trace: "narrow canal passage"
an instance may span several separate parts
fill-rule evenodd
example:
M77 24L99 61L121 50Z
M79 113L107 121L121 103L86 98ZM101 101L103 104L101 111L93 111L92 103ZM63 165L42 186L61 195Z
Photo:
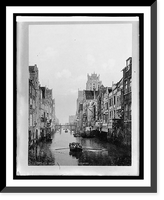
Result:
M74 137L71 131L66 132L62 129L62 130L58 131L53 135L53 139L51 143L41 143L37 145L30 150L29 157L29 165L44 165L79 166L127 166L131 165L131 156L130 149L123 147L119 147L106 141L103 141L98 138L90 138ZM70 152L69 145L72 142L79 142L83 148L83 152Z

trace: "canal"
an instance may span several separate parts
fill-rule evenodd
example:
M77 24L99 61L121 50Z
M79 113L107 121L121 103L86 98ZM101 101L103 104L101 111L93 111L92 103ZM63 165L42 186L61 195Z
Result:
M29 165L48 165L71 166L127 166L131 165L131 153L130 148L121 147L102 140L99 138L90 138L74 137L71 131L66 132L62 129L54 133L52 142L48 143L44 142L40 142L40 143L29 150ZM72 142L79 142L83 148L83 152L70 152L69 145Z

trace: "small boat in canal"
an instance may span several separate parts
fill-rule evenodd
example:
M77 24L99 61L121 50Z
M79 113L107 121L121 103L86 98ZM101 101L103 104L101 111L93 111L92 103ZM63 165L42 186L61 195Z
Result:
M82 151L82 145L81 147L80 143L72 142L73 143L69 143L70 152L71 151L78 152Z

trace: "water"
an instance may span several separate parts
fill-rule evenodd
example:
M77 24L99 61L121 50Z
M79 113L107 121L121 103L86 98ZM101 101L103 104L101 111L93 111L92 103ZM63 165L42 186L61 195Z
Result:
M71 166L123 166L127 166L131 165L131 159L130 148L119 147L106 141L103 141L98 138L90 138L74 137L71 131L66 132L63 130L57 132L53 135L53 139L51 143L41 143L33 148L30 152L30 160L29 165L48 165ZM79 142L83 148L83 152L70 152L69 145L72 142Z

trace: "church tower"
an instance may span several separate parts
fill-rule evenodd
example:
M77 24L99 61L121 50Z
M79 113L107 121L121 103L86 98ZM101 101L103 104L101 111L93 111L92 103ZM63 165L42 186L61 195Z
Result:
M95 91L93 90L98 91L99 88L102 84L103 83L99 80L100 76L100 75L95 74L95 71L92 75L91 73L91 77L88 73L87 76L86 90L88 90Z

